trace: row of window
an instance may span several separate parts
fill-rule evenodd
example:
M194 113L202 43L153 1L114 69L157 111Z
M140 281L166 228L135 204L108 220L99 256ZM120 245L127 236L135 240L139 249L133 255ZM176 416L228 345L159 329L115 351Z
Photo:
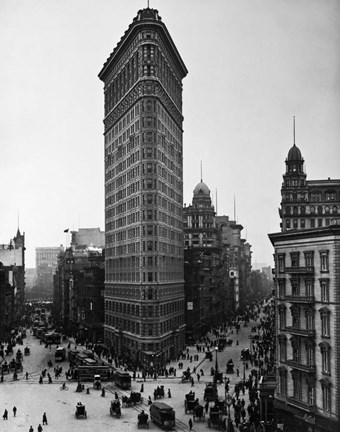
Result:
M284 207L283 211L284 216L288 216L290 215L297 216L301 215L302 216L311 214L312 215L316 214L320 215L327 214L338 214L338 209L336 205L335 205L331 207L327 205L325 206L320 206L316 207L306 205L308 206L288 206Z
M285 219L285 225L286 229L297 229L314 228L318 227L319 228L325 226L329 226L332 224L337 223L338 219L320 218L316 219L311 219L307 220L303 219Z
M315 354L314 345L310 342L305 343L305 350L302 349L302 344L300 339L295 338L291 338L292 354L292 361L297 364L309 366L315 366ZM331 375L331 346L324 342L319 344L322 361L322 373L326 375ZM287 362L287 341L285 337L279 336L279 353L281 362Z
M303 309L297 305L291 307L291 315L292 325L293 329L310 330L315 330L314 315L312 310L308 308L303 310L305 311L304 316L302 313ZM321 308L319 311L320 315L321 329L321 336L326 338L330 338L330 317L331 313L329 309L325 308ZM279 318L279 330L287 330L286 317L286 306L283 304L279 304L278 308ZM305 322L303 324L302 318Z
M290 278L291 289L291 293L288 293L286 289L286 279L277 279L278 289L278 297L283 300L285 297L290 295L294 297L301 297L304 299L313 299L315 294L314 293L314 279L304 279L304 285L301 286L301 282L300 278ZM330 299L329 286L329 279L322 278L324 279L319 279L320 293L321 296L320 299L322 303L329 303Z
M303 374L295 372L292 376L293 380L293 398L298 400L304 402L309 405L314 406L316 402L316 395L315 382L306 378ZM324 379L320 380L322 395L322 408L324 411L331 412L332 411L331 390L331 383ZM287 370L281 369L279 372L279 393L284 396L288 396L287 387L288 389L288 375Z
M329 272L329 250L319 250L320 264L320 272ZM304 267L309 268L314 267L314 251L303 251L304 263ZM286 253L278 253L277 256L277 262L279 274L285 272L286 268ZM301 263L300 262L300 252L290 252L290 263L292 268L299 268Z

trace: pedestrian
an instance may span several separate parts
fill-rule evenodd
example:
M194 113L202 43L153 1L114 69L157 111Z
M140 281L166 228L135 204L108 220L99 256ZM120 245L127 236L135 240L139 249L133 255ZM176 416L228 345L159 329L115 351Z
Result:
M192 419L190 418L188 423L189 425L190 430L192 430L193 424Z
M4 411L3 418L4 420L8 420L8 412L6 408Z
M194 385L194 379L195 378L191 377L191 387L195 386Z
M236 370L237 374L237 377L239 377L239 369Z
M15 418L16 416L17 409L15 405L13 408L13 414Z
M29 431L30 432L34 432L34 430L32 426L30 426Z
M168 391L168 398L171 398L171 392L169 388Z
M144 384L143 383L141 384L140 393L142 393L144 392Z
M43 379L42 375L40 375L39 382L39 384L43 384Z
M41 425L40 423L37 429L38 432L42 432L43 430L42 426Z
M42 420L42 423L43 425L47 425L48 424L47 419L46 413L44 412Z

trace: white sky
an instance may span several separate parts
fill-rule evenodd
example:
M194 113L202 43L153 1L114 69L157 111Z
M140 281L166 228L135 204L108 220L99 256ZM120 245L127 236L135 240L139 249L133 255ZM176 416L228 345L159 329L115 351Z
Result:
M215 196L216 188L218 195L218 214L233 217L233 201L236 194L237 220L245 227L243 234L253 246L253 264L260 262L272 265L272 248L266 234L279 231L278 211L284 162L293 141L292 116L296 115L296 142L306 160L307 179L340 178L340 120L339 116L340 98L340 0L150 0L150 7L158 9L189 71L184 81L184 203L191 203L194 186L200 181L200 161L203 160L203 179ZM20 229L26 233L26 267L35 267L35 247L65 245L64 229L99 227L104 230L103 87L97 76L102 66L139 10L147 6L147 0L0 0L0 181L1 187L0 210L0 243L6 243L16 234L19 211Z

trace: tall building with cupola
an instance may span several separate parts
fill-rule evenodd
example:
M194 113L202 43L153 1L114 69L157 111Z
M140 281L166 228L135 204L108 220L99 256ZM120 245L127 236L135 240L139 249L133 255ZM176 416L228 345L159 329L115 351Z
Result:
M295 143L288 152L281 191L281 207L279 211L281 219L281 232L268 235L275 249L275 270L277 333L277 386L275 401L278 422L285 424L288 430L322 432L340 430L340 228L340 180L329 179L323 180L307 180L302 153Z
M214 326L220 326L233 319L234 315L247 304L248 281L251 269L251 246L246 240L241 238L242 225L232 220L227 216L217 216L211 199L209 187L201 180L194 189L192 203L184 206L183 213L184 247L185 300L186 334L188 342L197 340L203 336Z
M139 11L98 74L104 85L105 212L106 253L105 258L105 318L104 331L105 341L115 353L137 364L164 364L165 360L177 354L184 345L184 294L182 209L183 205L182 92L182 80L187 74L187 70L169 33L157 10L147 8Z

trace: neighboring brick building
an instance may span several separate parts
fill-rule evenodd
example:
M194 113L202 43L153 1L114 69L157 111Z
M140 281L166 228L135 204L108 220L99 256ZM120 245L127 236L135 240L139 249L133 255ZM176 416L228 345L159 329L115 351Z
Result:
M185 269L186 331L187 337L195 340L205 334L213 326L218 326L232 319L237 310L247 305L248 292L247 288L251 269L251 245L241 238L242 225L230 220L228 216L216 216L214 207L211 202L210 191L207 185L201 180L194 189L192 204L184 207L183 212Z
M186 338L195 341L210 330L212 325L218 325L222 324L221 277L220 267L221 250L215 217L215 210L212 204L208 186L202 180L194 188L192 204L183 207L184 247L185 308Z
M0 262L2 262L4 267L10 272L10 283L13 287L14 291L13 323L19 323L21 320L24 313L25 295L25 233L21 234L18 227L17 234L10 240L9 244L4 244L0 245Z
M104 238L104 233L97 229L80 229L72 232L72 237L71 246L64 251L60 251L58 258L58 263L54 277L54 291L53 295L54 299L53 303L54 307L54 319L63 329L67 334L70 334L82 339L87 339L94 342L103 339L104 305L104 254L103 250Z
M285 423L289 430L321 432L340 430L340 258L340 180L327 180L307 181L303 168L303 159L300 151L294 143L288 154L282 189L282 200L280 212L282 219L282 232L268 235L275 249L275 270L277 329L277 385L276 402L277 418Z

